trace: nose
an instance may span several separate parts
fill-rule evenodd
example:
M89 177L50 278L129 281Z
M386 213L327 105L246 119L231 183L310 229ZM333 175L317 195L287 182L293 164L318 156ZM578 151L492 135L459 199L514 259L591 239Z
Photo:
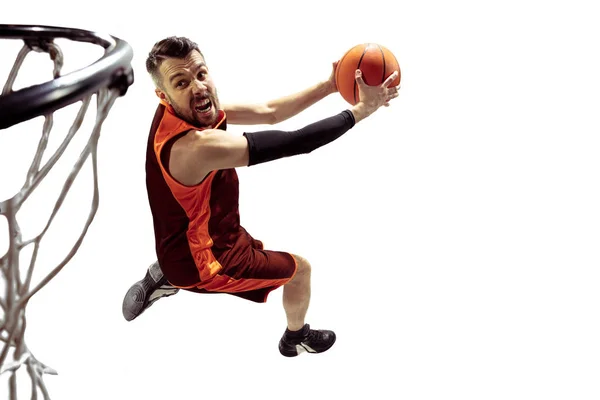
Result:
M204 82L201 81L197 79L194 79L191 84L192 88L194 94L203 94L207 91L207 87Z

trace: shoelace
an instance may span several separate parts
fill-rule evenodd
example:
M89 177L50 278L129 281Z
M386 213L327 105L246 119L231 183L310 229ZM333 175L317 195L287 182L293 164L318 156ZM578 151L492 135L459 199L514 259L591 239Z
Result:
M322 332L318 330L309 330L309 332L307 336L307 340L305 341L312 342L319 342L323 340L323 336L324 336L323 332Z

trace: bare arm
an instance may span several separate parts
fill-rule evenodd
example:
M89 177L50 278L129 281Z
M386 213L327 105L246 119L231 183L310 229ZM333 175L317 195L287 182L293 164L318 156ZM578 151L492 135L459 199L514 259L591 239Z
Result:
M226 104L222 106L227 116L227 123L233 125L249 125L266 124L271 125L276 123L274 110L269 107L267 103L258 103L256 104Z
M334 72L336 63L333 63L333 71L329 79L318 83L310 87L296 93L263 103L253 104L232 104L224 105L223 108L227 115L228 123L242 125L267 124L275 124L286 120L298 114L327 96L337 91L335 84Z
M284 121L294 116L303 111L337 90L334 83L330 81L325 81L312 86L300 92L268 102L267 106L273 110L276 123Z

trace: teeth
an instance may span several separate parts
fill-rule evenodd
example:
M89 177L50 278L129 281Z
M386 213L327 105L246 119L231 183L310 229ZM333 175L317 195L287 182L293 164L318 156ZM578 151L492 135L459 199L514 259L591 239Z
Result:
M206 99L196 105L195 109L200 112L205 112L209 110L211 106L211 103L209 99Z

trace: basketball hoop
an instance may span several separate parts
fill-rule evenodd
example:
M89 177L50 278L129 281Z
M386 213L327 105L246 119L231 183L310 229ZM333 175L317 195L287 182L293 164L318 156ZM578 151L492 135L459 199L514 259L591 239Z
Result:
M30 377L32 398L37 398L38 391L48 400L49 396L43 380L43 374L57 374L54 370L37 360L24 343L25 325L25 309L30 299L63 269L78 250L98 208L97 148L101 127L116 99L125 95L133 80L133 71L130 64L134 53L127 42L113 36L79 29L47 26L17 25L0 25L0 39L22 40L24 44L19 53L0 96L0 130L40 116L45 118L42 133L23 186L13 197L0 202L0 215L7 217L9 242L8 251L0 257L0 276L5 285L5 290L0 291L0 374L9 373L9 396L11 400L17 398L17 373L21 367L25 366ZM80 236L66 257L35 285L31 280L39 247L42 240L79 172L91 154L94 185L94 193L90 212ZM21 234L17 214L22 204L38 186L62 155L74 136L79 130L94 95L97 101L96 119L87 144L71 170L56 201L51 215L43 230L32 238L24 240ZM54 40L59 38L96 45L104 48L104 56L86 67L62 76L63 52ZM13 91L14 82L27 55L32 52L48 53L54 65L54 80ZM81 106L67 135L43 165L41 163L52 128L53 112L77 102L81 102ZM28 246L33 246L33 254L25 276L21 276L19 265L19 253Z
M76 29L44 26L0 25L0 39L22 39L25 43L24 47L17 59L0 97L0 130L35 117L51 113L61 108L80 100L87 95L96 93L101 89L115 89L119 96L123 96L133 81L133 71L130 66L133 53L131 47L124 41L114 37L93 32ZM11 89L20 67L27 53L31 51L47 52L56 64L62 64L62 54L57 45L52 42L57 38L61 38L90 43L101 46L105 49L105 56L89 66L64 76L56 76L61 72L55 70L55 79L45 83L33 86L14 92Z

